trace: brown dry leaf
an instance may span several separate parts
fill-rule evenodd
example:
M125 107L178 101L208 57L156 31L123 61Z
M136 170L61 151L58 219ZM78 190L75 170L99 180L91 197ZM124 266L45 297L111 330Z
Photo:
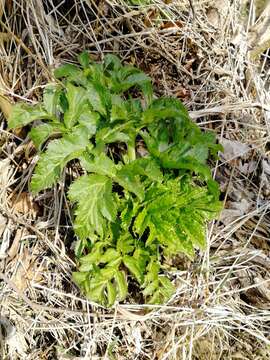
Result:
M34 152L35 154L35 149L36 149L34 144L32 141L28 141L30 142L20 144L15 150L14 152L14 156L18 156L23 155L26 161L29 162L33 156ZM26 133L24 128L19 128L21 129L15 129L18 130L17 135L18 136L21 138L25 138L26 137ZM14 133L16 132L14 131L13 131Z
M155 21L156 20L159 13L160 12L156 9L152 9L147 12L146 17L144 21L145 26L147 27L151 27L153 23L153 21Z
M175 95L178 98L182 100L186 99L190 97L190 90L180 85L178 86L174 89Z
M0 237L1 237L5 229L7 221L5 217L1 214L0 215Z
M5 4L5 0L0 0L0 19L2 17L4 10Z
M211 25L221 30L227 18L229 10L229 3L228 1L220 0L212 0L207 12L208 21L209 21Z
M11 166L10 162L11 161L7 158L0 161L0 203L4 204L7 202L8 192L9 183L11 179L13 174L13 170Z
M37 257L32 254L26 249L25 249L22 255L15 260L18 264L14 278L12 279L14 283L19 290L23 292L28 286L28 282L33 280L37 283L42 281L43 279L42 274L41 276L40 269L38 272L37 265Z
M251 209L252 205L247 199L243 198L242 197L241 201L235 202L227 202L226 206L230 207L223 210L220 217L220 221L221 221L226 225L230 224L231 223L238 218L243 216L248 213Z
M238 270L238 279L242 288L247 290L242 291L246 298L244 298L246 302L261 309L270 309L270 296L269 283L267 284L266 280L260 274L256 274L251 271L245 270Z
M238 168L241 167L240 159L238 158L242 157L246 157L251 149L251 147L247 144L242 143L238 141L234 141L224 138L220 140L221 145L223 146L224 150L221 154L221 158Z
M10 226L9 228L10 222L6 223L8 224L5 224L2 235L1 234L0 249L0 260L3 259L4 259L8 256L7 251L9 249L10 239Z
M208 360L209 359L209 355L210 353L213 358L213 359L217 357L212 356L214 355L215 351L214 352L215 348L213 348L213 344L210 340L206 338L203 338L198 341L195 342L194 347L194 355L196 355L196 359L204 360Z
M10 248L7 253L8 253L9 258L12 259L17 255L20 244L20 241L25 234L26 230L27 229L21 228L20 228L17 230L11 245Z
M6 340L6 342L10 350L10 358L13 359L27 359L27 356L28 344L24 333L19 331L18 330L17 328L13 328L14 331L11 334Z
M243 236L245 236L245 233L253 233L252 240L251 238L250 243L257 249L259 249L263 251L267 256L270 255L269 229L269 224L268 217L265 217L264 221L262 221L259 225L257 222L256 218L251 218L246 222L244 227L243 230ZM270 257L269 259L269 263L264 263L263 266L266 269L270 270ZM254 232L255 227L256 228L256 232L254 234Z
M262 168L264 173L268 175L270 175L270 165L268 159L264 159L263 161L262 159Z
M33 201L29 193L27 192L22 192L19 194L14 194L12 198L12 203L14 211L17 213L25 215L29 215L34 218L36 218L39 212L39 208L37 204Z
M268 0L268 2L265 6L259 18L256 22L254 26L250 29L249 33L249 37L250 53L251 59L255 60L259 58L262 53L270 46L270 29L269 25L270 11L270 3Z
M0 75L0 110L2 111L5 118L8 119L11 113L12 108L12 104L8 98L5 94L5 87L6 89L5 83L2 77ZM2 32L0 34L0 46L4 46L4 42L6 42L10 40L11 39L10 34L9 34ZM1 20L4 10L6 1L4 0L0 0L0 18ZM8 8L10 8L10 1L7 2Z
M209 23L217 29L220 23L220 16L219 12L216 8L212 7L210 7L207 12L207 18Z
M234 141L224 138L220 140L220 141L224 149L223 153L222 151L222 156L226 159L224 160L230 161L230 160L247 154L251 149L249 145L242 143L238 141Z
M11 39L10 35L6 33L2 32L0 32L0 43L2 43L6 42Z
M163 24L159 27L162 29L177 28L182 28L183 26L182 22L178 21L173 22L171 21L165 21L167 22L163 22Z
M251 174L255 171L257 166L257 162L251 160L243 164L240 163L238 166L238 168L242 174L246 175Z
M256 8L256 17L258 18L264 10L266 6L269 1L270 0L255 0L254 3L256 4L254 4Z
M27 136L27 132L25 128L26 127L24 127L20 128L12 129L12 133L13 133L18 137L22 139L25 139Z
M269 198L270 194L270 184L269 180L270 174L270 167L268 159L264 159L261 161L261 165L262 171L260 175L260 185L261 195L265 198Z
M28 287L27 282L27 275L30 265L31 260L31 256L28 251L29 250L25 250L21 257L17 258L16 261L18 264L13 280L14 283L20 291L23 291Z

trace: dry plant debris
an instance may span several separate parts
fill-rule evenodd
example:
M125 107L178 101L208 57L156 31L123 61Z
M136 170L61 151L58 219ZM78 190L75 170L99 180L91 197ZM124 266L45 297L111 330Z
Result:
M143 6L136 6L122 0L65 0L61 1L1 0L3 12L0 22L2 37L0 46L1 92L9 102L21 99L32 103L38 100L53 68L66 61L72 63L82 49L88 50L97 61L106 53L117 53L125 63L134 64L154 78L155 94L179 97L188 107L194 119L201 128L214 130L219 138L230 144L231 150L213 166L215 176L221 186L226 211L238 210L232 218L222 217L209 227L207 251L199 254L194 263L180 257L174 260L180 270L171 272L177 286L177 293L168 304L161 306L138 305L131 298L109 311L85 300L70 280L75 264L69 251L74 239L70 224L70 208L61 185L26 202L26 213L16 212L16 200L26 191L37 157L24 131L10 133L3 115L0 127L0 169L1 299L1 321L0 358L7 359L195 359L270 359L270 330L269 271L270 265L269 218L269 122L270 118L269 73L269 50L264 45L255 59L252 55L252 32L263 19L259 16L265 13L258 1L168 1L154 0ZM18 287L18 273L25 282L24 286ZM73 168L67 168L68 173L78 171Z

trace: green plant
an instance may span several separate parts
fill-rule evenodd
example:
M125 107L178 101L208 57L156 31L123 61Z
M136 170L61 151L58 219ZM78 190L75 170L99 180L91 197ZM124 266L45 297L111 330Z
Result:
M192 258L194 254L194 248L204 249L206 225L207 221L214 218L221 208L217 183L212 180L210 170L206 163L209 153L215 157L220 148L212 133L204 133L190 120L187 110L178 100L170 98L153 99L151 80L142 71L130 66L123 66L118 58L112 55L105 56L103 63L93 63L85 52L79 56L80 66L66 64L55 70L55 77L63 80L45 87L42 103L36 105L16 104L9 120L9 128L24 126L38 120L31 128L30 137L39 150L40 157L31 180L31 190L35 193L53 186L58 180L66 165L72 160L79 161L83 174L75 179L68 189L68 198L74 206L74 229L78 239L76 249L78 269L73 275L74 281L91 300L110 306L117 300L122 302L127 296L129 278L136 280L147 303L162 303L168 300L174 292L174 287L166 274L165 262L180 252ZM139 155L139 146L144 148L144 156Z

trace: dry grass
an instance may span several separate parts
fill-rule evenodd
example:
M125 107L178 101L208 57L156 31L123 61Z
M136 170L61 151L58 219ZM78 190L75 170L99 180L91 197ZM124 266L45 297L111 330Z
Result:
M0 247L1 285L1 359L139 359L175 360L262 359L270 359L270 306L269 181L270 173L269 156L269 56L267 50L256 63L250 60L250 33L256 20L256 1L172 1L167 4L160 0L153 0L152 5L139 7L128 6L124 0L62 0L7 0L0 24L4 35L0 33L1 93L16 101L22 99L32 102L39 98L41 89L51 78L51 69L64 61L72 62L82 49L87 49L96 60L107 52L115 52L125 61L136 64L152 76L157 95L165 94L178 97L187 105L193 118L204 128L214 129L225 148L225 153L213 167L224 196L225 210L220 219L209 226L207 250L192 263L183 258L176 259L179 269L171 272L178 291L168 304L161 306L136 305L131 296L126 303L108 310L84 300L69 278L75 266L71 249L73 238L68 205L63 188L63 184L32 199L27 190L27 184L37 158L23 131L8 133L3 116L0 129L0 234L2 242Z

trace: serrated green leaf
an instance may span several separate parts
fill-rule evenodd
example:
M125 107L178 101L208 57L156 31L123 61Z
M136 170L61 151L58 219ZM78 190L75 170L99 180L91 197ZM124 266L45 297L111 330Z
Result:
M113 262L121 257L119 253L116 249L112 248L108 248L101 257L100 259L100 263L108 263L109 267L111 262L115 263Z
M133 99L123 100L121 96L120 95L116 95L114 94L111 99L111 113L110 122L112 123L117 121L117 122L121 121L121 122L125 121L130 123L129 128L138 127L139 130L139 128L145 126L139 122L141 122L142 105L138 99Z
M84 281L83 285L88 298L93 301L95 301L109 307L113 305L116 299L122 301L126 298L127 294L127 284L124 273L118 270L118 267L105 267L89 274L89 281L88 285Z
M36 120L50 119L51 115L44 109L43 109L41 105L37 104L38 105L30 105L22 103L18 103L12 107L12 111L10 116L8 119L8 125L10 129L19 128L17 127L22 127Z
M117 72L116 71L112 73L112 82L111 91L118 93L122 93L135 86L141 89L143 93L146 98L148 103L152 100L153 91L151 81L149 77L138 69L129 66L119 68Z
M165 276L159 276L159 282L161 286L160 292L161 292L163 298L162 299L161 303L163 303L169 300L172 295L173 295L175 291L175 287L174 286L169 279Z
M198 247L203 250L205 249L206 245L205 223L199 218L198 217L196 213L193 213L191 219L190 216L191 214L187 212L187 213L182 212L181 218L179 219L180 223L179 223L181 227L183 230L191 240L194 245L194 246Z
M140 176L144 176L154 181L162 181L163 177L159 167L154 160L147 158L142 158L131 162L131 163L125 165L115 174L114 181L118 183L125 189L134 194L143 202L145 190L143 183L140 178Z
M63 92L61 92L59 96L59 106L60 108L62 113L65 113L68 109L69 106L67 98L65 93Z
M87 98L93 109L95 111L99 113L104 116L108 115L107 114L107 108L109 107L110 103L110 94L107 90L107 89L97 82L88 82L87 85L86 90L86 94Z
M136 208L138 205L138 203L134 201L130 196L128 200L125 199L124 202L124 208L123 208L120 216L121 220L121 226L123 230L128 231L129 228L132 222L133 218L136 213Z
M164 303L168 301L175 291L174 287L170 280L164 275L159 275L160 265L158 261L154 258L152 258L147 267L147 272L143 286L144 287L143 294L148 299L148 303L153 304L160 304Z
M156 259L152 259L149 263L147 267L147 272L145 276L145 280L143 286L144 287L143 294L146 298L153 295L158 289L159 287L159 283L158 274L160 270L160 266Z
M135 248L134 239L129 233L125 233L127 234L122 234L117 240L117 250L119 254L125 255L130 253L133 252L134 248Z
M105 291L109 282L113 279L114 275L115 275L116 269L112 268L104 268L99 270L90 280L89 285L89 290L87 294L89 299L103 304L108 306L108 302L106 300Z
M108 94L110 93L108 92L107 91L107 77L104 70L104 65L101 63L91 63L88 68L88 69L84 71L87 75L87 82L86 87L90 82L99 86Z
M140 268L140 267L137 261L134 257L130 256L124 256L123 259L124 264L135 278L138 282L140 284L142 284L144 279L144 269Z
M53 135L60 134L64 129L64 127L60 124L58 125L49 123L47 124L44 123L42 124L32 128L29 135L35 146L36 146L39 150L42 145L49 137Z
M134 176L136 174L147 177L148 178L153 181L161 182L163 179L163 175L160 169L160 167L155 160L148 157L144 157L146 158L139 158L133 161L129 164L125 165L126 168L130 168L134 172Z
M220 192L218 183L214 180L213 179L209 179L207 182L208 189L210 194L213 195L216 200L219 200Z
M117 285L118 293L118 297L119 301L123 301L126 298L128 289L127 287L127 283L125 275L123 271L117 271L115 275L115 280Z
M105 301L105 297L104 290L106 286L106 280L102 283L103 282L99 282L96 286L96 284L92 285L93 284L89 283L89 288L86 292L86 296L90 301L94 301L100 304L105 305L106 305Z
M147 208L144 208L138 215L135 220L134 225L134 229L136 229L137 234L141 237L149 225L148 213ZM150 243L149 240L148 243Z
M167 143L160 142L155 138L152 137L147 133L144 130L141 134L147 146L147 148L153 157L158 158L161 163L162 167L166 169L176 169L189 170L196 173L204 176L207 180L211 178L211 173L209 168L206 164L206 160L208 156L209 149L203 145L199 144L193 145L184 140L180 143L171 145Z
M78 60L80 64L81 64L83 68L88 68L90 63L90 59L89 55L87 51L84 51L78 55Z
M112 98L111 117L111 122L113 122L117 120L128 120L130 115L128 110L126 106L126 104L120 96L116 95L115 94Z
M206 221L212 214L212 210L207 211L206 209L211 208L212 204L217 202L208 192L207 187L197 187L191 184L187 184L183 187L178 179L169 181L165 184L153 185L146 194L144 208L139 208L133 226L134 231L141 238L148 228L148 237L145 244L149 246L153 243L157 243L164 248L166 254L170 255L182 252L193 258L194 251L194 247L198 247L202 249L205 247L205 227Z
M104 251L103 251L105 244L106 243L100 242L94 244L92 248L90 253L84 256L80 257L79 262L80 260L80 264L89 264L93 265L94 264L98 265L100 262L101 257Z
M63 136L63 138L51 141L46 151L42 153L35 169L34 174L31 181L31 190L35 193L50 187L55 184L60 177L62 171L67 163L72 159L79 158L88 144L87 132L83 133L78 131L76 134L76 132Z
M128 133L124 132L125 128L129 129L129 124L125 123L127 124L123 124L116 126L112 127L114 128L109 127L105 127L98 131L96 135L96 139L97 143L101 143L108 144L116 142L126 142L130 141L130 136Z
M95 134L100 121L100 116L98 113L94 112L86 106L85 106L78 119L79 124L83 125L86 129L87 128L89 136L91 136Z
M96 233L100 235L101 238L103 238L106 228L107 221L114 221L116 217L116 205L112 193L112 182L107 176L93 174L83 176L74 181L69 190L68 196L71 201L77 203L75 226L75 230L79 237L84 238L90 237Z
M73 85L69 82L66 86L66 96L68 103L68 109L65 111L64 116L64 122L67 128L71 128L78 122L84 112L90 111L89 105L87 103L86 91L82 87L78 87Z
M155 280L153 281L147 285L143 291L144 298L145 297L147 297L153 295L153 294L157 289L159 285L159 284L158 280Z
M43 106L46 111L50 114L54 116L56 115L58 105L60 104L60 97L62 90L59 86L59 85L54 84L50 84L45 87L43 94Z
M189 121L189 115L187 110L183 104L179 100L172 98L162 97L162 98L154 100L148 108L144 112L142 116L142 120L144 124L150 124L155 121L157 121L176 118L187 120Z
M76 76L80 76L81 72L81 71L76 65L68 64L64 64L57 68L54 72L54 76L58 79L64 77L72 77L76 78Z
M112 54L106 54L104 57L104 66L105 70L111 70L115 71L120 69L122 66L121 62L118 57Z
M79 286L80 286L86 281L88 276L88 272L83 272L79 271L81 272L73 272L72 275L72 279L75 283L76 284Z
M163 304L167 302L175 292L175 288L171 282L167 277L163 276L159 276L157 281L158 285L158 286L155 290L151 296L150 300L147 302L150 304Z
M102 175L105 175L111 178L114 178L115 174L116 174L117 168L113 161L107 156L103 153L100 154L94 157L86 153L81 156L82 167L83 166L84 167L86 171L90 173L94 173Z
M74 253L76 257L77 258L81 258L84 251L84 250L89 248L89 242L88 244L87 240L83 239L78 239L76 242L75 240Z
M161 98L154 101L148 109L143 114L142 122L148 126L148 130L141 131L141 134L147 146L148 151L161 162L162 167L166 169L178 169L184 171L194 172L203 176L207 180L211 178L211 174L206 162L210 152L214 156L219 148L215 142L215 138L212 133L202 133L198 127L190 120L186 109L181 102L175 99L167 98Z
M107 284L107 306L110 307L115 303L116 298L117 294L115 286L109 281Z
M116 182L120 185L126 190L130 192L135 194L142 202L144 198L144 187L138 176L139 175L134 175L133 171L127 166L123 166L117 173L114 178L115 183Z
M130 272L135 278L138 282L139 284L143 284L144 280L144 275L146 267L146 263L149 257L149 256L148 252L139 248L137 248L133 254L132 256L127 255L123 257L123 262Z

